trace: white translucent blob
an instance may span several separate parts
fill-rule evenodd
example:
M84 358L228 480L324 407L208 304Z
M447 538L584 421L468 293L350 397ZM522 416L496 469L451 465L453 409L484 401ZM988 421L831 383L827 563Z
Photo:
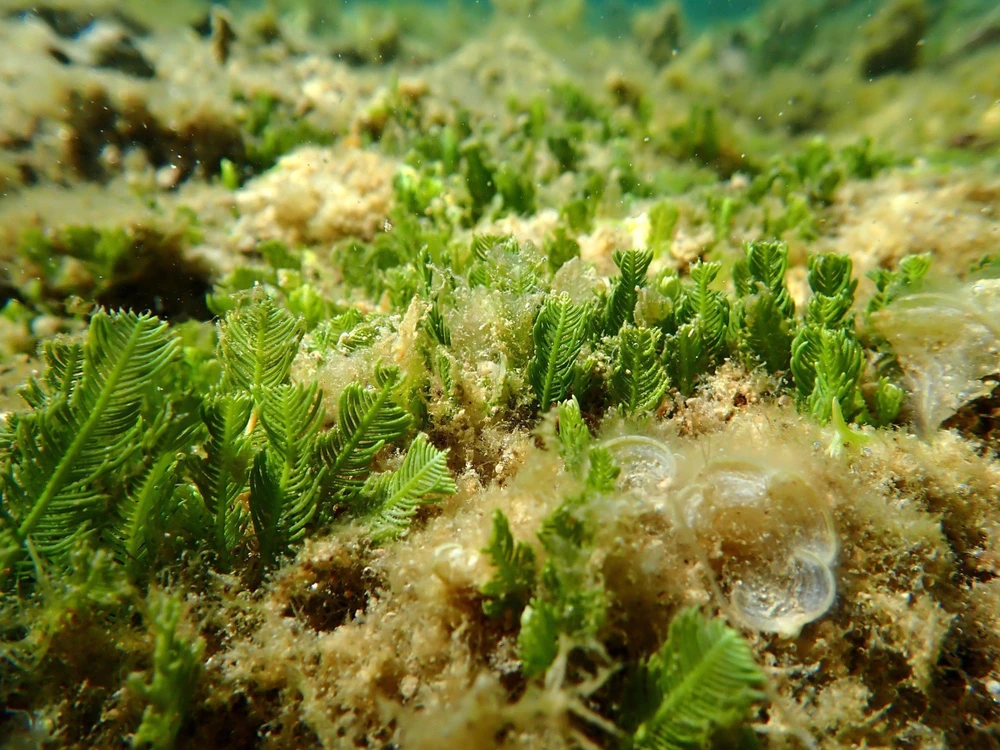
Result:
M819 618L830 608L835 596L835 581L828 563L807 552L800 551L787 558L766 567L753 568L743 577L733 582L730 597L731 602L739 617L750 627L791 636L797 634L805 624Z
M624 436L601 442L621 470L617 487L640 503L648 503L669 511L691 543L697 544L716 578L723 595L729 598L735 615L749 627L790 636L797 634L802 626L822 616L835 600L836 584L833 569L839 547L829 505L804 476L755 462L736 460L716 460L708 463L682 491L672 487L677 475L676 457L665 442L642 436Z
M910 396L910 404L916 411L920 431L926 433L957 412L962 405L991 391L992 385L985 379L1000 369L1000 279L982 279L948 291L918 293L904 296L871 316L872 326L890 343L904 373Z
M452 542L442 544L434 549L432 568L434 574L443 581L456 587L468 586L475 578L480 558L479 552L468 549L457 543Z
M837 540L829 510L816 491L800 476L784 471L772 471L754 462L722 460L709 463L692 484L680 497L679 509L683 522L701 537L713 536L738 547L748 554L767 554L778 547L787 547L810 552L828 565L833 562L837 551Z
M736 613L746 624L757 629L789 635L797 634L803 625L822 616L834 601L835 581L832 570L839 545L828 506L805 478L787 471L775 471L754 462L722 460L709 463L688 488L673 499L679 522L686 526L706 556Z
M664 442L651 438L642 436L624 436L604 441L599 445L610 453L615 463L621 470L618 480L618 485L622 490L639 494L651 500L655 500L663 496L676 473L676 461L673 453Z

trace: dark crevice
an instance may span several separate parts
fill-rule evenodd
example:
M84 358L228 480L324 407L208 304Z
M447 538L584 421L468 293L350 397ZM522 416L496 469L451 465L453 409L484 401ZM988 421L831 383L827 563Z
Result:
M112 177L102 156L107 146L115 146L124 152L136 148L141 149L153 167L171 167L178 170L178 183L195 173L205 177L217 174L224 159L240 164L246 159L242 135L235 124L211 113L195 112L175 126L168 127L160 122L140 99L127 99L119 107L102 87L70 91L66 107L69 130L67 141L67 159L79 175L89 180L105 182Z
M97 20L102 19L116 22L131 34L137 36L147 36L150 32L149 28L121 10L109 10L100 14L82 9L44 5L34 5L24 8L17 8L6 12L6 18L23 18L36 17L43 22L58 36L65 39L76 39Z
M316 632L332 631L358 614L365 612L374 593L386 583L362 561L353 561L348 565L316 563L307 563L301 567L301 579L295 589L289 596L283 615L301 620Z
M115 264L112 281L97 295L96 302L107 307L129 309L151 313L174 322L181 322L188 319L207 321L213 317L206 304L206 295L212 287L209 269L183 256L180 238L165 237L155 232L139 232L133 242L132 249Z
M942 428L956 430L961 436L980 445L980 454L1000 457L1000 385L996 385L989 394L969 402L961 407L958 412L943 423ZM1000 376L994 376L994 379L1000 380Z

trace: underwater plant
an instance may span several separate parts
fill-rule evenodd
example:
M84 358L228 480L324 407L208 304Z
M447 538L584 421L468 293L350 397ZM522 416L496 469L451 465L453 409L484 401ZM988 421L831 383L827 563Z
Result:
M668 637L659 651L638 666L630 693L632 720L641 720L632 738L632 747L667 750L704 744L713 733L738 721L752 703L764 697L758 688L764 683L764 677L745 644L736 632L718 620L707 621L693 608L678 614L672 622Z
M998 724L997 483L998 265L992 251L997 197L991 170L1000 119L991 96L992 27L970 8L832 1L799 8L777 0L724 28L671 1L632 17L580 2L511 4L474 34L469 11L448 5L430 26L421 5L333 13L312 0L252 9L32 8L0 17L0 110L0 745L181 748L206 747L590 748L993 747ZM185 16L169 35L158 14Z
M517 539L505 513L496 509L486 553L496 572L477 588L484 615L515 624L518 672L526 680L553 680L578 659L607 663L607 627L616 616L602 567L601 518L611 503L630 502L634 513L650 513L677 527L682 546L704 561L722 613L746 628L793 637L829 609L837 588L835 566L839 542L824 501L795 471L719 456L680 476L678 455L669 444L640 433L595 440L587 423L604 409L639 426L675 392L693 394L729 357L773 373L811 419L837 425L836 441L854 439L844 420L886 425L899 411L903 391L884 376L872 381L859 365L863 345L853 312L856 283L849 259L831 254L809 260L810 297L798 312L786 285L788 249L781 241L749 243L733 269L734 297L717 288L721 264L696 263L685 281L668 272L650 277L652 251L616 251L617 275L586 293L553 290L553 277L576 262L555 264L511 237L478 234L468 250L431 263L422 249L413 262L427 264L406 314L421 310L411 326L416 366L394 352L402 318L320 306L307 318L299 298L277 286L233 292L209 340L187 339L150 315L96 311L83 341L48 344L46 371L23 390L29 410L8 416L3 433L5 587L10 591L44 591L43 582L87 548L110 554L108 571L144 588L193 547L217 568L258 589L316 532L359 523L370 547L393 545L432 504L458 492L449 449L435 447L443 428L428 418L427 386L439 381L454 409L484 409L467 397L481 381L478 349L469 347L461 295L479 294L507 316L529 304L519 335L528 341L524 350L501 349L508 365L495 399L519 399L544 420L550 409L557 418L557 444L569 487L538 526L535 544ZM744 663L740 688L691 684L692 698L681 698L684 670L700 670L697 643L717 643L724 661L746 658L732 630L679 613L662 650L642 663L653 691L646 717L629 719L634 746L662 747L731 725L759 696L760 675ZM161 614L151 611L150 630L166 661L153 661L152 681L129 689L149 704L135 742L173 735L188 709L176 686L198 680L201 640L177 640L179 599L167 597ZM300 369L350 361L358 375L327 398L320 382L302 381ZM906 286L885 282L887 304L868 315L873 322L907 297ZM298 274L299 260L286 247L266 251L267 262ZM22 644L27 654L69 621L57 619ZM673 659L694 660L672 678ZM686 719L684 700L705 704ZM874 387L871 408L861 393L865 381ZM724 564L715 555L721 544L729 551ZM896 352L905 369L907 349Z

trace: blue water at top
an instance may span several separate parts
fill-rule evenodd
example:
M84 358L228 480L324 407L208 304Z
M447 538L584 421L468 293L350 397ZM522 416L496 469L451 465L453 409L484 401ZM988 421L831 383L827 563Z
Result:
M684 0L681 4L685 13L685 17L695 24L721 20L729 20L742 17L752 12L761 4L761 0ZM655 0L623 0L622 5L633 8L637 7L650 6L658 4ZM599 6L600 2L593 3Z
M762 4L763 0L680 0L686 21L695 26L709 25L714 22L738 19L751 13ZM619 22L637 8L654 7L665 0L586 0L588 18L599 21L602 17L613 23ZM213 0L224 5L258 7L264 5L264 0ZM331 5L351 6L356 4L379 5L378 0L329 0ZM450 0L423 0L415 5L439 6L448 4ZM489 7L489 0L461 0L468 4L485 8ZM396 5L390 0L386 5Z
M720 22L739 20L753 13L762 4L763 0L682 0L680 4L683 9L685 24L690 27L701 28ZM601 27L604 21L610 26L623 31L628 29L628 19L636 9L649 8L661 4L662 0L587 0L587 17L591 25Z

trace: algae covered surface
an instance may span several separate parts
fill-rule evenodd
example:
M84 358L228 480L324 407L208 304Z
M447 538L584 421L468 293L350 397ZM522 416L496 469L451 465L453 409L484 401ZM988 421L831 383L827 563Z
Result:
M993 0L768 0L758 4L586 3L582 0L406 3L11 2L0 1L0 748L998 748L1000 737L1000 16Z

